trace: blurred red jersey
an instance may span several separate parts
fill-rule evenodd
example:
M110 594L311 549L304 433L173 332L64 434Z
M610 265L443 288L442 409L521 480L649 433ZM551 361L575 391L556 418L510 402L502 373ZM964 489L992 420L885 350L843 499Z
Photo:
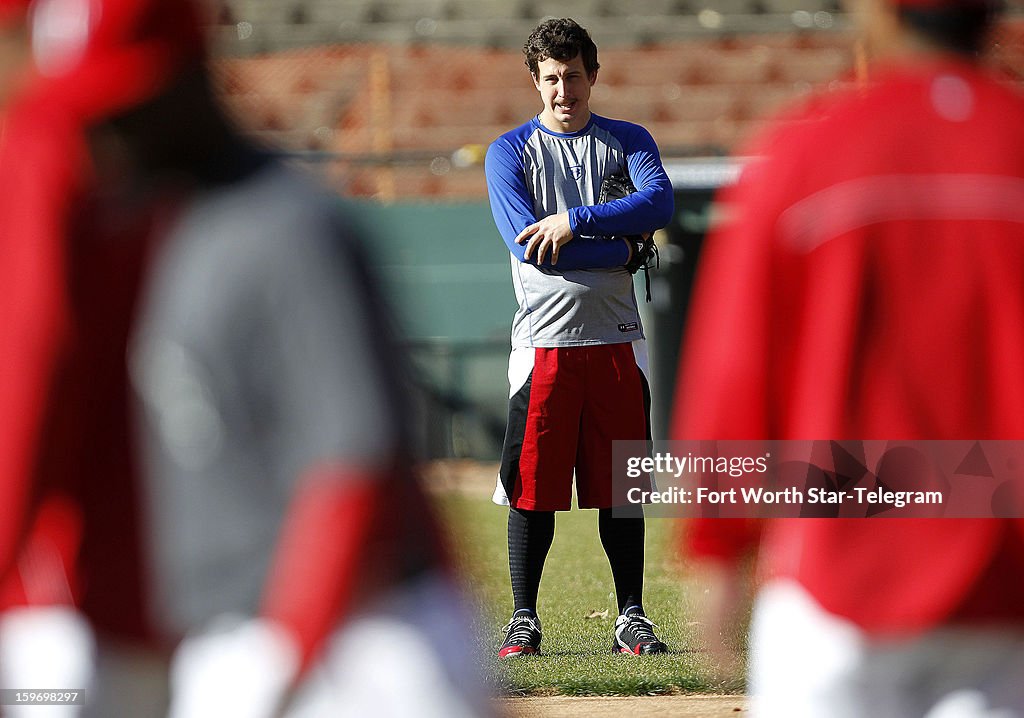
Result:
M66 602L77 593L101 630L134 637L148 633L142 609L136 471L133 458L125 352L148 250L140 239L153 218L147 213L120 223L120 237L101 237L90 231L93 219L80 200L90 175L82 131L54 94L41 85L35 94L23 96L9 114L0 157L0 285L5 289L0 304L0 508L0 566L4 574L2 592L6 604ZM44 578L47 586L67 582L61 590L33 591ZM48 568L29 558L33 555L47 555Z
M672 439L883 439L897 440L1024 439L1024 281L1024 100L998 81L953 61L890 68L880 73L872 86L827 97L762 140L736 186L724 196L731 218L706 244L683 352ZM872 633L921 630L955 616L1022 619L1010 600L982 606L971 592L981 583L999 582L1010 597L1024 565L1019 521L918 519L884 520L799 519L777 521L766 529L762 556L767 573L796 579L831 613L849 618ZM686 544L696 554L729 559L751 544L750 526L704 519L693 524Z
M72 127L57 114L46 111L43 97L24 97L5 112L0 148L0 282L4 288L0 306L0 516L0 601L4 606L67 597L64 589L44 597L29 587L37 581L21 574L25 546L60 546L55 572L69 578L73 556L77 552L76 519L64 511L65 520L36 519L35 510L52 491L63 492L67 487L55 480L44 485L30 482L38 463L38 443L45 419L51 377L69 333L67 296L63 293L65 265L61 237L73 187L79 178L80 147Z

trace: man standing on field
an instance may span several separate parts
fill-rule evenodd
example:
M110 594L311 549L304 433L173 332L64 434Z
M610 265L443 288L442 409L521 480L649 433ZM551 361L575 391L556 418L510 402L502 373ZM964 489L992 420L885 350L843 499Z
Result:
M597 48L587 32L571 19L551 19L537 27L524 45L525 60L544 106L539 116L493 141L485 158L488 189L495 222L510 252L513 282L519 306L512 325L509 421L494 502L509 505L508 539L514 612L498 655L502 658L539 653L541 630L536 601L544 562L554 535L554 511L570 509L574 474L580 508L599 508L599 533L612 569L620 614L616 622L613 651L635 655L666 652L643 611L644 517L640 505L628 508L624 492L617 496L612 485L612 441L650 439L646 346L628 264L639 247L628 235L648 234L666 225L673 213L672 189L651 134L638 125L597 116L589 110L589 96L598 74ZM628 175L637 191L621 199L598 203L602 181L614 175Z

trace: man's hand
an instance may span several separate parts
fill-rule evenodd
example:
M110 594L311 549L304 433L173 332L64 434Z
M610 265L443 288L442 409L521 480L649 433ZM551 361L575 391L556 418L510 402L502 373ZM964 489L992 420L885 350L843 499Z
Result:
M573 234L570 226L568 212L549 216L527 227L516 237L515 242L521 244L528 241L525 252L525 259L529 260L536 250L537 256L536 261L538 265L543 263L550 249L552 265L557 264L560 248L573 239Z

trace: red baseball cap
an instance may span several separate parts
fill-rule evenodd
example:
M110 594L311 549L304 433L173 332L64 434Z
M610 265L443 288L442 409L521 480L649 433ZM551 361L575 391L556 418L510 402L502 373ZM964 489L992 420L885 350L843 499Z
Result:
M33 53L40 74L66 105L87 121L110 117L154 97L176 77L205 60L205 46L199 11L193 0L32 0L30 9Z
M13 24L24 17L26 11L29 4L29 0L0 0L0 28L6 27Z

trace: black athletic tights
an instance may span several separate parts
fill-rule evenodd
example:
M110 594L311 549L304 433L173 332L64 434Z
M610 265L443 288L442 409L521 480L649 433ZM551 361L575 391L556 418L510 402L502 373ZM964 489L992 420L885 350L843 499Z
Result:
M520 510L512 508L509 513L508 530L509 560L515 610L527 609L536 613L538 591L545 560L553 539L555 518L554 512ZM620 614L632 606L642 607L645 526L643 516L612 518L612 509L600 509L599 514L599 528L600 538L611 567Z

